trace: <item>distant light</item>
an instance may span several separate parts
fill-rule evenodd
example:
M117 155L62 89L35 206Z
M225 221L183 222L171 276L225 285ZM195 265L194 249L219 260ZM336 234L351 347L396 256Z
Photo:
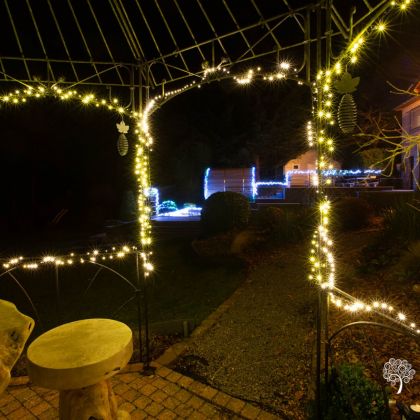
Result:
M200 217L202 208L200 207L189 207L187 208L183 208L178 210L170 211L171 212L160 213L159 216L172 217L181 218L196 217Z

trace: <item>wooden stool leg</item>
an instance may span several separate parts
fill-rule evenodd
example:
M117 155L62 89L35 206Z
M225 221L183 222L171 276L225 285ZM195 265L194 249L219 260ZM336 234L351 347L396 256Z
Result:
M125 412L117 410L117 405L110 381L106 380L91 386L74 390L66 390L60 391L59 400L59 420L126 420L130 419L130 415Z

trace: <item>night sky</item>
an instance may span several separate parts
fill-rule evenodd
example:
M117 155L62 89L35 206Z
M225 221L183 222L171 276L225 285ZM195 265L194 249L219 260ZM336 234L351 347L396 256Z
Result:
M56 231L58 235L85 232L94 233L101 231L105 220L119 217L125 190L134 189L131 160L131 156L119 157L116 146L118 135L115 123L119 121L118 116L102 110L82 108L78 105L62 104L53 99L46 99L39 103L32 103L22 107L2 108L0 113L1 131L0 153L1 157L0 174L0 182L3 200L0 209L0 224L3 246L7 246L12 238L25 238L36 236L41 241ZM59 221L55 219L63 209L68 209Z
M24 242L26 238L47 238L54 232L59 236L102 232L105 220L122 218L127 191L136 191L132 175L133 147L128 156L120 157L116 150L118 116L104 111L82 108L77 105L59 104L51 99L19 107L0 106L0 183L2 194L0 210L0 248L6 253L16 243ZM282 164L302 151L304 126L309 116L310 102L309 94L292 82L270 86L261 83L248 87L238 86L232 81L222 81L185 93L171 100L153 115L152 125L156 142L153 158L152 177L154 185L160 188L163 199L175 199L179 202L199 202L202 198L202 175L207 166L219 167L248 166L255 163L256 157L264 146L266 153L262 154L262 175L277 176ZM420 77L420 37L418 29L419 12L391 28L390 35L369 46L356 76L361 76L361 83L356 98L361 107L371 107L378 110L390 110L403 99L390 95L386 79L406 89ZM273 149L273 153L267 153L270 135L280 139ZM56 218L63 209L67 210L58 222ZM2 92L9 89L8 84L2 83ZM131 144L134 138L127 135ZM276 64L267 62L267 66Z

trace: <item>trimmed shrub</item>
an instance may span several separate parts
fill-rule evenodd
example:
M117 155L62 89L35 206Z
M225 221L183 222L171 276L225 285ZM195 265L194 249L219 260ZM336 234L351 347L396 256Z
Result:
M250 215L250 205L247 198L241 194L227 191L229 192L218 192L213 194L204 202L201 214L201 223L203 234L207 236L211 236L216 234L244 228L248 223Z
M334 210L333 214L338 225L343 230L356 230L368 226L373 215L373 210L366 200L354 197L345 197L336 202L334 206Z
M343 420L364 419L381 420L388 417L387 415L388 409L384 394L380 386L376 383L369 379L364 375L362 366L354 364L344 363L332 370L329 386L329 404L323 418L327 420Z
M258 227L263 230L271 230L276 229L284 223L285 217L285 213L282 208L274 207L265 207L258 210L257 223Z
M308 208L290 208L266 207L258 210L257 226L265 236L266 241L274 244L289 243L296 242L304 238L307 232L312 232L312 214Z

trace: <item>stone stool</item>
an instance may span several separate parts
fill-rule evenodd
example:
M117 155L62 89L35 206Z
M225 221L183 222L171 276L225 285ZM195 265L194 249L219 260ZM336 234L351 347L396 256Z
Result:
M46 332L31 343L27 351L29 376L32 382L39 386L60 391L59 400L59 417L63 420L87 420L91 418L105 420L130 418L128 413L118 411L115 399L109 379L123 368L129 361L133 351L132 331L128 326L118 321L107 319L86 319L65 324Z
M25 344L34 327L34 323L33 319L19 312L13 303L0 299L0 396L6 388L10 380L10 372L23 350Z

